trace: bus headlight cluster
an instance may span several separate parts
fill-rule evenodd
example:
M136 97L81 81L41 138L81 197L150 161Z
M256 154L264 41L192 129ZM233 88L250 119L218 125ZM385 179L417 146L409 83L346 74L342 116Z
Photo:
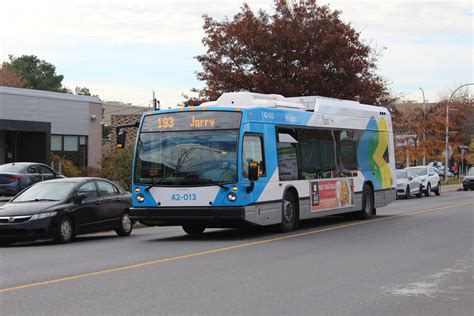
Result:
M145 198L143 194L139 193L136 195L136 200L140 203L144 202Z
M236 194L233 192L229 192L231 193L228 193L227 197L229 201L233 202L236 201Z

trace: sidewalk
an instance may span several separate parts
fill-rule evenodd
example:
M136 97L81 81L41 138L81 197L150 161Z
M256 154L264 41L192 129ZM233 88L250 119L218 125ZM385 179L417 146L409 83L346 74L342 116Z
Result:
M462 182L458 184L443 185L445 184L441 183L441 195L444 192L448 192L461 191L463 187Z

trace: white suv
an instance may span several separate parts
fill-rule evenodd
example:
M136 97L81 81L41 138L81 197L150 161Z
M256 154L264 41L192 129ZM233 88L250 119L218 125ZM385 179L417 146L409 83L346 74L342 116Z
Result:
M434 168L430 166L418 166L414 167L410 167L406 170L411 170L416 172L416 174L420 177L423 188L423 191L426 196L429 196L433 191L437 195L441 195L441 186L440 179L438 174Z

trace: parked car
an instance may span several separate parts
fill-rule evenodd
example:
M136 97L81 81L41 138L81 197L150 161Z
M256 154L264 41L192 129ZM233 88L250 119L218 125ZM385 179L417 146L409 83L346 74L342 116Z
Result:
M99 178L64 178L36 183L13 198L6 204L0 207L0 243L7 244L18 241L54 238L59 243L66 243L72 241L76 235L85 233L110 230L115 230L119 236L128 236L132 231L132 222L127 214L131 204L131 194L127 192L112 182Z
M463 180L463 187L464 191L467 191L469 189L474 190L474 167L471 167L466 175Z
M441 191L441 185L440 178L434 167L424 166L416 166L414 167L410 167L406 170L411 170L415 172L420 177L423 188L423 192L426 196L430 196L432 191L438 196L440 195Z
M421 198L423 193L423 189L422 187L421 180L413 170L404 169L402 170L396 170L397 195L397 199L399 197L409 198L413 195L416 195L416 197Z
M426 166L434 168L435 171L439 176L444 178L444 164L443 162L435 161L433 162L431 162ZM447 171L447 176L449 177L453 177L454 175L454 174L451 170L450 172L449 167Z
M59 178L64 178L64 176L58 174L48 166L40 163L19 162L17 163L11 163L0 165L0 195L13 196L20 192L24 189L33 184L41 181Z

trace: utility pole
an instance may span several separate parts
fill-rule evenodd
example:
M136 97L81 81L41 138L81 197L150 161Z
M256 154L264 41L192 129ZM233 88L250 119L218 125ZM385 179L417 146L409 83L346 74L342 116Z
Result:
M423 97L423 138L423 165L424 167L426 163L425 140L425 129L426 123L425 106L426 108L425 100L425 96L424 91L421 86L419 89L421 90Z
M445 142L446 140L445 147L445 166L444 171L445 183L449 182L448 181L447 174L448 165L448 161L449 155L448 156L449 128L449 106L452 98L457 91L462 88L467 86L474 85L474 83L470 83L459 86L455 89L448 100L446 108L446 129Z
M461 152L461 173L464 174L465 174L464 167L464 155L465 151L469 149L469 147L467 146L460 146Z

